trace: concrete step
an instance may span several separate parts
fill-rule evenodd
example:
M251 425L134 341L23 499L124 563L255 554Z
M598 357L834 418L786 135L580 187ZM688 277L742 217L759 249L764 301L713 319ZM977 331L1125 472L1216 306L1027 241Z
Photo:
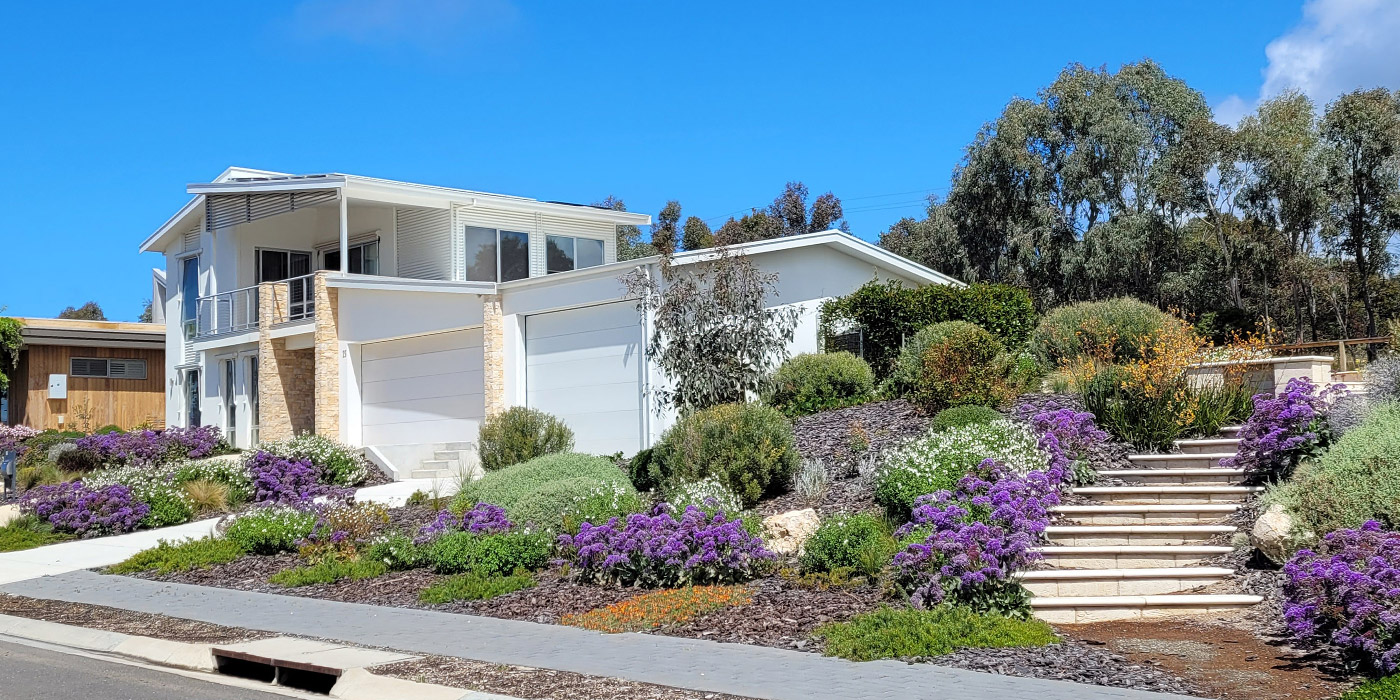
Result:
M1242 427L1241 425L1234 425L1230 426L1223 426L1219 429L1220 437L1231 438L1237 438Z
M417 469L410 472L410 478L415 479L449 479L455 477L456 473L445 469Z
M469 442L449 442L441 444L441 449L449 451L476 451L477 447L475 443Z
M1218 523L1239 509L1239 504L1186 504L1178 505L1144 504L1066 505L1053 507L1051 512L1058 516L1058 523L1087 525L1206 525Z
M1218 452L1214 453L1196 453L1186 454L1178 453L1129 455L1128 460L1136 468L1175 469L1173 468L1195 469L1221 467L1220 461L1235 456L1235 452Z
M434 460L464 461L463 451L459 450L434 450Z
M1033 613L1037 618L1053 624L1070 624L1120 620L1154 619L1179 616L1208 614L1235 611L1250 607L1262 601L1262 597L1246 595L1201 595L1180 594L1170 595L1079 597L1033 597L1030 602Z
M433 460L422 460L419 468L427 470L438 470L457 471L460 467L460 461L456 460L444 460L437 459Z
M1181 504L1236 503L1243 501L1248 496L1261 492L1264 487L1248 486L1199 485L1189 486L1150 485L1140 486L1073 487L1070 492L1101 502L1119 504Z
M1041 570L1025 572L1018 577L1021 582L1034 596L1050 597L1119 596L1135 595L1140 596L1173 594L1220 582L1234 575L1233 569L1209 567L1179 567L1175 568L1072 570Z
M1133 484L1150 485L1229 485L1242 483L1244 470L1240 468L1213 467L1209 468L1126 469L1110 469L1097 471L1101 476L1114 477Z
M1236 454L1240 441L1238 437L1228 438L1211 438L1179 440L1174 443L1178 451L1185 454L1221 453Z
M1228 546L1183 545L1081 546L1052 546L1038 548L1046 563L1055 568L1064 569L1151 569L1184 567L1198 563L1206 559L1234 551Z
M1046 536L1052 544L1068 546L1123 546L1146 545L1185 545L1202 543L1214 537L1235 532L1237 527L1225 525L1054 525L1046 529Z

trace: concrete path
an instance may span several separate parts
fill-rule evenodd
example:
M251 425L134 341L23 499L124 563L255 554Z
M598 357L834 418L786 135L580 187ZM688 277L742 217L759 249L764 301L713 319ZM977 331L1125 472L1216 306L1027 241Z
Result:
M618 678L697 690L777 700L867 698L987 700L1007 698L1035 698L1039 700L1165 700L1174 696L1061 682L1009 677L927 665L886 661L857 663L796 651L641 634L607 635L569 627L429 611L382 607L161 582L77 571L57 576L0 586L0 592L168 615L222 625L337 640L347 643Z
M0 584L116 564L143 550L153 547L162 539L172 541L210 535L219 519L213 518L169 527L85 540L74 540L16 552L0 553ZM401 506L417 490L429 491L436 486L443 492L455 490L455 484L436 484L432 479L402 481L359 489L356 494L357 500L380 503L390 507Z

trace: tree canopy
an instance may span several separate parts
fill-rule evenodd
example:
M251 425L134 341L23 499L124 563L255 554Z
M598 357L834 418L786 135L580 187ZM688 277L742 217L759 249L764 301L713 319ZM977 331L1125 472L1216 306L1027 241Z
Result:
M64 319L71 319L103 321L107 320L100 306L94 301L90 301L76 308L72 306L67 307L58 314L57 318Z

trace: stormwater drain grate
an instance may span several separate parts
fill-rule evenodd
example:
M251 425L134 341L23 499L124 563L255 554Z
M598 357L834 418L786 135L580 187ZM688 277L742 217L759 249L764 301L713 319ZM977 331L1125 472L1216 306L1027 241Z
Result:
M328 694L340 677L340 670L315 665L265 657L224 649L214 649L213 653L218 673L231 676L268 683L312 693Z
M219 673L273 684L312 693L329 694L346 669L362 668L417 659L417 657L396 652L359 648L331 642L284 637L271 638L216 647L211 650Z

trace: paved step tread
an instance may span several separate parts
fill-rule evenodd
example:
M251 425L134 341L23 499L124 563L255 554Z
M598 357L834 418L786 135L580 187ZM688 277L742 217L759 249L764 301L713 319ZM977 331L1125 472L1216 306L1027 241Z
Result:
M1160 567L1162 568L1084 569L1054 569L1027 571L1018 575L1019 579L1028 580L1112 579L1183 578L1206 578L1232 576L1236 573L1234 569L1215 567Z
M1220 534L1237 531L1237 527L1228 525L1053 525L1046 528L1047 534L1093 534L1097 533L1108 534L1118 533L1149 534L1157 533L1166 534L1180 534L1184 533L1201 534Z
M1152 607L1175 606L1207 607L1212 606L1240 606L1257 604L1264 599L1260 596L1237 594L1171 594L1167 595L1141 596L1058 597L1031 598L1030 605L1034 608L1065 607Z
M1238 504L1212 504L1114 504L1092 505L1063 505L1051 507L1051 512L1065 514L1099 514L1144 512L1153 513L1187 513L1192 512L1229 513L1239 510L1242 506Z

